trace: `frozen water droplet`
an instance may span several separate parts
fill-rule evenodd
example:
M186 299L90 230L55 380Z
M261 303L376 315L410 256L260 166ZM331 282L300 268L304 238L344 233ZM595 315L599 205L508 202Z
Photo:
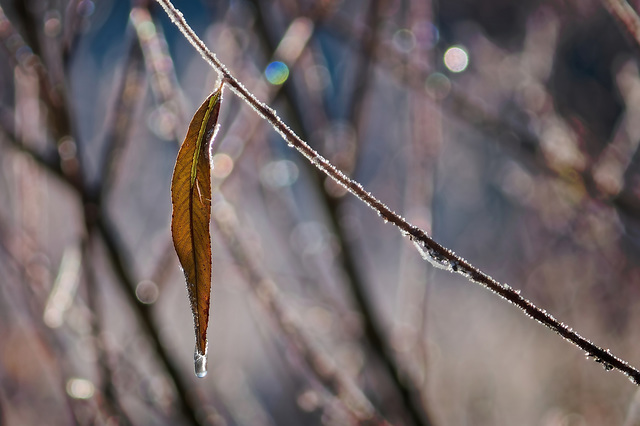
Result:
M458 272L459 268L459 263L456 261L458 260L451 260L450 263L450 269L454 272Z
M207 375L207 354L200 354L196 348L194 355L194 363L196 377L203 378Z

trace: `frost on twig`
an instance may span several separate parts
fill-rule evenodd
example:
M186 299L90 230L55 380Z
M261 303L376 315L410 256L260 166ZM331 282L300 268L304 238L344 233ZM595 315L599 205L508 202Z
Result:
M365 189L359 183L348 177L315 151L283 122L273 109L262 103L238 81L206 46L189 26L180 12L171 4L170 0L157 0L180 30L201 55L221 76L232 90L243 99L280 134L290 147L297 149L317 168L341 185L376 212L385 222L389 222L396 226L404 236L408 236L426 260L436 267L463 275L470 281L485 287L520 308L525 314L546 326L585 352L588 357L603 365L606 370L617 369L629 377L636 385L640 385L640 371L615 356L607 349L602 349L520 295L518 291L505 284L500 283L465 260L436 242L423 230L413 225L392 210Z

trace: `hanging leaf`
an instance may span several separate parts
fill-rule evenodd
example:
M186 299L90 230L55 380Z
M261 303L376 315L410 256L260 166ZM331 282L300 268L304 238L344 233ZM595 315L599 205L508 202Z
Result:
M209 316L211 281L211 242L209 228L211 209L211 195L209 147L214 134L219 114L222 85L203 102L190 123L186 136L178 153L172 179L171 187L173 212L171 225L173 242L186 279L188 295L194 319L196 342L194 358L196 375L203 378L206 374L207 329Z

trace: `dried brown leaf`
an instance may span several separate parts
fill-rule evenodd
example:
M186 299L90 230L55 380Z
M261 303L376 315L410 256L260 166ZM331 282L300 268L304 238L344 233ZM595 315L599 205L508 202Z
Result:
M171 226L173 242L186 279L188 294L194 319L194 325L196 338L195 361L196 374L200 377L206 375L207 330L209 317L212 266L211 241L209 230L211 207L210 157L209 149L215 130L219 114L222 85L202 103L191 121L186 136L178 153L172 179L171 188L173 213Z

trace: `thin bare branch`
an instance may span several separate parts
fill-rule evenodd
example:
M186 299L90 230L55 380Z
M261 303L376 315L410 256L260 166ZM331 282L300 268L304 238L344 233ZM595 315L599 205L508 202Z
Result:
M358 267L354 248L349 243L348 229L340 219L340 209L343 198L333 196L325 185L324 174L311 164L307 164L316 177L313 181L327 211L330 225L337 238L340 263L347 277L346 284L353 297L356 307L362 315L367 343L372 353L382 364L406 412L415 425L431 425L430 417L414 399L415 391L403 378L398 364L394 358L392 350L369 291L367 291L367 279ZM372 72L370 68L371 58L377 42L376 31L366 42L363 57L354 75L359 76L348 109L348 120L353 122L355 117L361 114L363 97ZM285 99L291 105L294 116L294 127L300 128L303 138L307 139L310 132L303 115L305 107L299 101L302 97L297 94L295 85L289 85L284 88ZM269 40L268 20L264 18L259 2L253 1L258 13L257 26L260 32L260 38L266 42L271 53L275 50L273 44ZM375 29L379 6L377 2L368 6L371 8L368 18L371 27ZM318 113L316 119L318 123L326 122L326 114Z
M634 10L626 0L601 0L602 4L612 16L622 24L628 33L638 45L640 48L640 19Z
M602 364L606 370L617 369L629 377L635 384L640 385L640 371L614 355L608 350L597 346L520 295L518 291L505 284L500 283L462 258L433 240L425 231L413 225L396 213L367 191L357 182L351 179L337 169L299 137L283 122L273 109L263 104L238 81L206 46L186 22L181 12L176 9L169 0L158 0L172 20L205 60L218 72L231 89L251 106L280 133L290 146L294 147L318 168L341 185L374 210L385 222L389 222L396 226L404 236L408 236L414 243L425 259L432 263L436 267L461 274L469 280L486 288L519 307L524 313L541 323L586 352L587 356Z
M366 421L376 418L381 422L385 421L360 389L355 384L351 378L347 376L327 354L323 353L307 335L299 323L295 321L285 302L284 298L273 281L254 260L256 257L246 244L236 220L235 215L214 215L212 219L220 231L226 245L240 267L241 271L254 294L276 321L282 332L296 347L309 367L315 374L321 383L341 398L352 415L359 421ZM220 199L216 202L221 205L227 202L219 195Z
M138 303L135 293L135 280L132 276L123 258L124 251L117 231L108 221L102 218L96 223L97 231L100 235L123 292L131 306L135 307L136 313L144 330L151 340L158 357L167 371L169 377L173 380L176 390L176 394L182 414L186 420L193 424L202 424L196 416L197 407L190 395L189 388L182 378L183 376L179 371L177 366L167 352L165 347L162 343L157 329L151 317L151 313L147 306Z

